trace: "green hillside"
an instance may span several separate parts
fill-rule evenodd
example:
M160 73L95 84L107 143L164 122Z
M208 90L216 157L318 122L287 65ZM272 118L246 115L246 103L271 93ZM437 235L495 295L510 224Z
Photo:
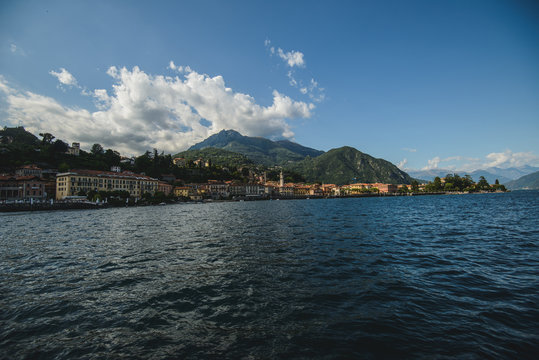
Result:
M345 184L356 182L374 183L376 182L398 184L410 184L413 179L407 174L386 160L378 159L363 153L351 147L342 147L337 149L333 149L315 158L308 158L295 164L291 164L289 168L304 176L308 182L319 182L341 184Z
M511 190L526 190L539 189L539 171L523 176L518 179L505 183L506 187Z
M313 149L288 141L281 141L275 142L265 138L244 136L233 130L222 130L222 131L189 148L189 150L199 150L210 147L223 149L244 155L256 163L267 166L284 165L290 162L303 160L307 156L315 157L324 152Z

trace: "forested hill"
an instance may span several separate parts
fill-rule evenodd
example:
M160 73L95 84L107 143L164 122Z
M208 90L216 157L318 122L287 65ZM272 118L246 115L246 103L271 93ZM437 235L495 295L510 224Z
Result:
M290 169L304 176L307 181L340 184L346 184L354 182L375 183L410 184L413 179L407 174L388 161L381 159L377 159L354 148L345 146L337 149L333 149L315 158L309 158L289 166Z
M229 151L241 154L252 160L253 162L267 166L284 165L290 162L303 160L307 156L315 157L321 155L322 151L306 147L299 144L284 140L276 142L265 138L244 136L233 130L223 130L209 137L203 141L190 147L189 150L199 150L210 147L223 149Z
M121 159L119 153L111 149L105 150L97 143L90 153L81 150L79 156L74 156L66 154L68 148L68 144L49 133L44 133L40 134L41 140L37 137L23 128L25 127L18 127L10 128L6 127L0 130L0 172L12 172L18 167L29 164L36 164L43 168L52 168L61 171L67 171L68 169L79 168L101 170L109 170L111 166L119 165Z
M539 171L526 175L520 178L506 183L506 187L511 190L534 190L539 189Z

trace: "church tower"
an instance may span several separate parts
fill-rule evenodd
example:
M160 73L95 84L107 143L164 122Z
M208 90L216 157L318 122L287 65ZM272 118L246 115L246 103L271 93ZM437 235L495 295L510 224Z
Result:
M281 188L284 187L284 179L282 170L281 169L280 176L280 186Z

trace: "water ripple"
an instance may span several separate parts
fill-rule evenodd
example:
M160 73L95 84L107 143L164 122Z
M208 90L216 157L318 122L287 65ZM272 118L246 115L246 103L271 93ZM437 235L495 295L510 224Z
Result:
M72 211L0 215L0 337L1 359L45 358L215 359L318 358L473 358L535 358L539 350L539 192L516 192L508 194L225 203L189 204L161 207Z

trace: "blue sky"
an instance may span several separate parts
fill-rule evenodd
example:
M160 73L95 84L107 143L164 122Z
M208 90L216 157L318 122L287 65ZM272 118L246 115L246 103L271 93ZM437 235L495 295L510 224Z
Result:
M244 1L180 1L176 2L94 1L5 1L0 2L0 125L22 125L35 133L47 131L68 142L79 141L87 148L96 142L128 154L138 154L153 147L170 152L181 150L224 128L233 128L247 135L276 138L289 137L304 145L324 150L347 145L410 169L434 168L467 169L529 165L539 166L539 6L532 1Z

